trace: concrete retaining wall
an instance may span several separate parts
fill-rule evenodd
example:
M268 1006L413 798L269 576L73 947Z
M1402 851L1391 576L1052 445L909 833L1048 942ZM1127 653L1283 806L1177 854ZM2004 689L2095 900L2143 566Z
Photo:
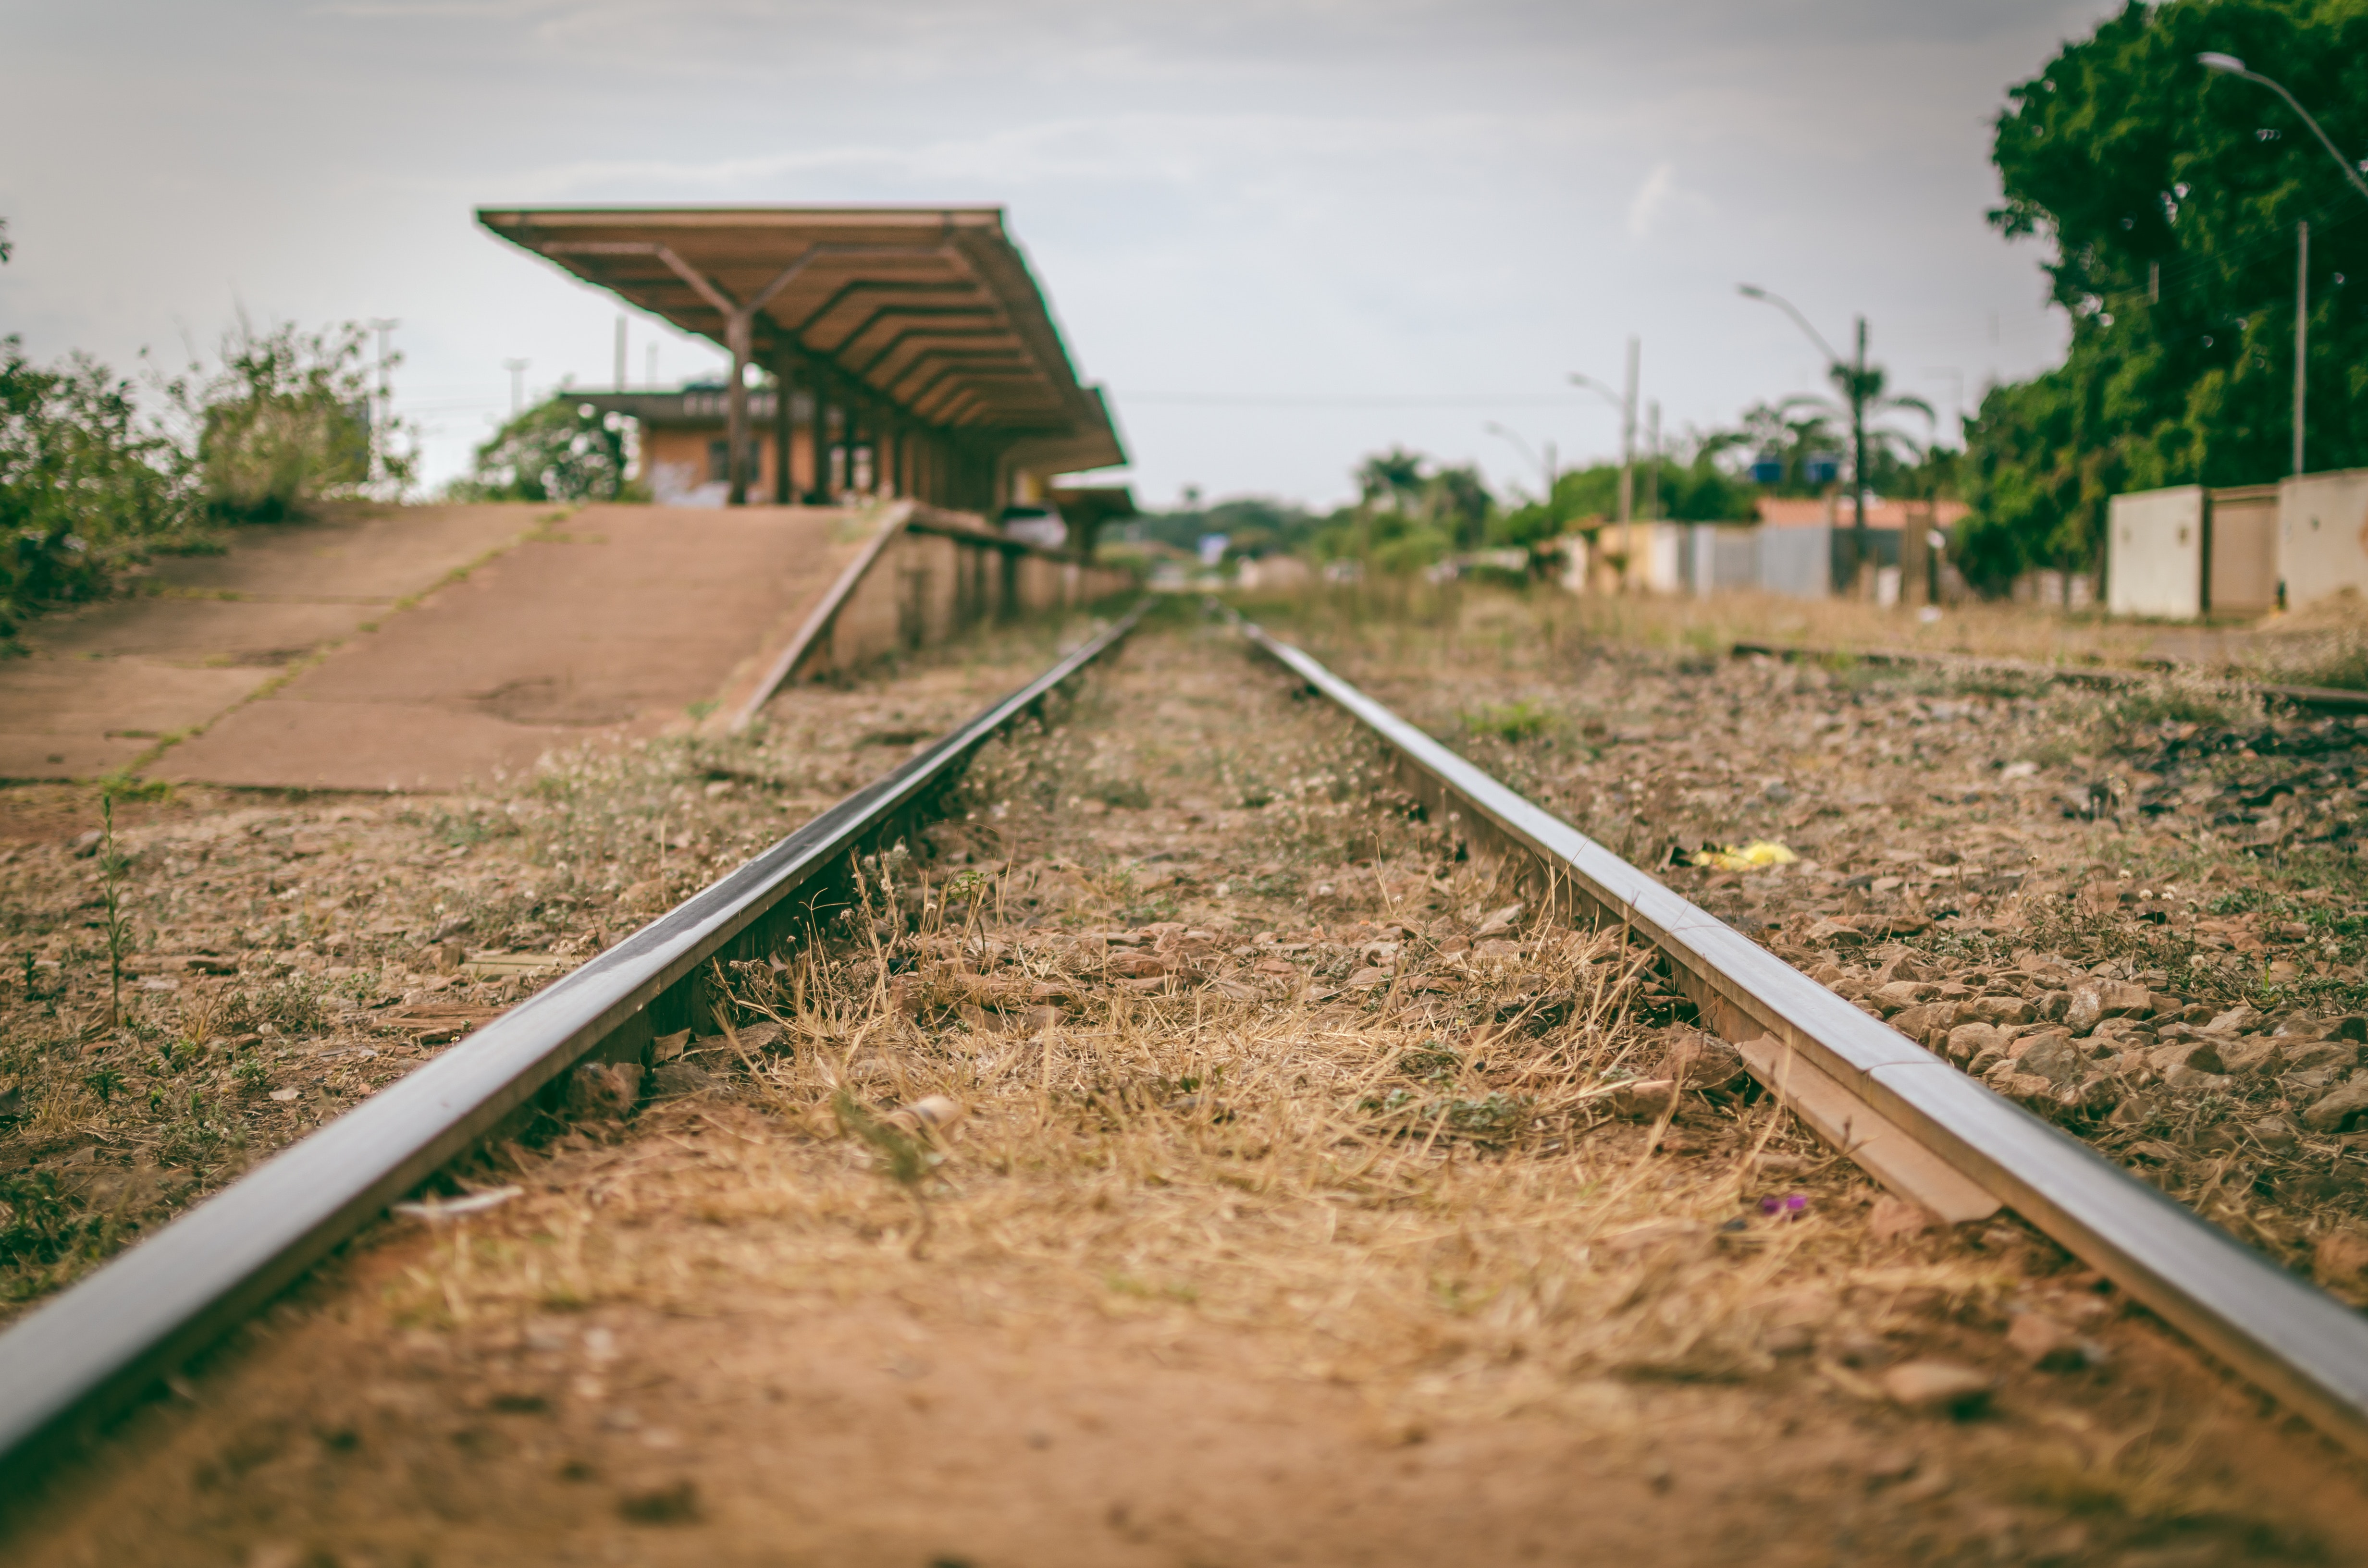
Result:
M973 517L916 507L900 524L894 522L816 636L801 651L791 669L791 678L810 678L856 666L886 654L937 643L982 620L1063 610L1123 592L1134 582L1126 572L1060 557L997 536Z

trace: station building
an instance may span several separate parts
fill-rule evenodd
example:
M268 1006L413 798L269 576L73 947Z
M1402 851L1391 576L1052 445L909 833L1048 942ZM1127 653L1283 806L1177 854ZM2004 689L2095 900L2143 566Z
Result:
M850 499L905 498L990 518L1055 508L1053 477L1123 465L1126 453L1101 389L1081 381L1024 256L1007 232L1001 208L779 207L718 208L486 208L476 215L487 230L634 308L723 347L732 365L722 383L670 391L614 389L577 395L638 422L643 472L655 499L675 505L841 504ZM1123 492L1105 485L1074 501L1088 514L1073 542L1081 547Z

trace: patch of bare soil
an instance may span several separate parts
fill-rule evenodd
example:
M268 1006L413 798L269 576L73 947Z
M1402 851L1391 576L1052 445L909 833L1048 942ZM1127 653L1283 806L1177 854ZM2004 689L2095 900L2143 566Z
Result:
M12 1561L906 1562L2202 1562L2351 1560L2364 1523L2355 1466L2209 1369L2100 1282L2011 1221L1941 1235L1797 1132L1617 937L1539 925L1389 785L1373 747L1220 631L1145 631L1045 731L989 750L943 826L862 863L863 903L812 943L721 971L729 1029L670 1042L654 1074L579 1069L586 1119L533 1147L506 1147L453 1185L517 1195L460 1219L397 1219L285 1303L15 1517Z

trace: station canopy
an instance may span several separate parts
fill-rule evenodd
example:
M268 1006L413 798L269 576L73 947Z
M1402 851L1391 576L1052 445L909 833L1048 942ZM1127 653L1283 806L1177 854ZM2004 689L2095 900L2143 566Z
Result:
M752 361L791 375L816 360L923 424L992 442L1029 468L1046 473L1116 466L1126 459L1101 391L1078 381L1056 324L999 208L481 208L477 218L490 231L652 314L727 348L737 365Z

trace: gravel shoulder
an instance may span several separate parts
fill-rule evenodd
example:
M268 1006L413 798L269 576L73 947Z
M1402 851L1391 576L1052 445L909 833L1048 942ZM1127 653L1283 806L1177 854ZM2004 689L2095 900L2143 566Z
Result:
M2368 1081L2360 1072L2367 1021L2368 883L2357 854L2368 790L2368 726L2273 710L2176 676L2109 694L1990 674L1736 659L1637 635L1634 623L1586 624L1549 598L1473 594L1428 597L1384 616L1350 599L1298 608L1296 628L1317 652L1482 764L1877 1015L2347 1299L2368 1300Z

